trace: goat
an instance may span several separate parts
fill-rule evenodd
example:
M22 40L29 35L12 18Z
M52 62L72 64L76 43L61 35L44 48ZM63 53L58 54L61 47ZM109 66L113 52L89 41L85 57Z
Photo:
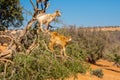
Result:
M40 27L39 28L43 33L44 31L42 27L44 24L46 27L46 31L49 29L50 25L50 23L54 20L56 19L54 18L61 16L60 10L59 12L58 9L55 13L51 14L47 14L43 13L44 14L38 14L36 17L36 18L38 21Z
M50 32L50 37L49 48L51 51L55 50L52 48L56 45L59 45L61 49L61 55L64 54L62 55L66 56L65 49L66 46L68 42L72 40L71 37L72 36L67 37L59 34L56 32Z

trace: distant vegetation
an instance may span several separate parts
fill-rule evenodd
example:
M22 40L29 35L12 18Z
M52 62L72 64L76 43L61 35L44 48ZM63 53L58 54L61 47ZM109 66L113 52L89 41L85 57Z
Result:
M119 64L119 59L115 59L119 56L120 56L120 30L119 32L120 27L110 27L111 28L112 28L116 31L111 31L110 32L109 27L105 27L103 28L106 28L106 31L103 31L102 28L98 28L98 26L96 31L96 28L81 28L83 27L78 28L75 26L68 26L70 27L65 27L58 30L58 32L62 33L66 35L71 35L73 39L71 45L67 46L69 47L68 48L68 50L70 46L72 46L72 48L74 48L71 52L76 50L77 51L76 54L79 53L81 52L79 51L83 51L85 53L81 55L87 60L87 61L91 63L95 64L97 60L101 58L106 59L111 61L115 61L116 60ZM92 31L89 29L93 29ZM69 53L69 55L71 54L73 53Z

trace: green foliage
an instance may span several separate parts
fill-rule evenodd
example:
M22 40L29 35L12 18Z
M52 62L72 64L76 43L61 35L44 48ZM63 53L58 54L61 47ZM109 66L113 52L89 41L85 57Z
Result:
M96 70L92 70L91 73L91 74L96 76L100 78L102 78L104 74L103 73L102 69L94 69Z
M78 59L82 61L83 60L85 60L87 55L86 50L80 48L80 46L76 43L72 42L74 43L70 43L67 47L67 50L66 50L68 54L68 56L70 56L72 58Z
M54 56L50 53L46 51L46 52L42 54L40 53L31 53L31 55L16 54L14 59L15 65L14 67L16 71L15 72L14 77L13 75L12 80L16 80L20 79L25 80L39 80L52 79L50 78L57 79L61 79L59 78L63 79L70 76L71 75L75 75L77 73L85 73L88 68L88 66L86 65L84 65L79 61L75 59L65 59L61 57L58 57L60 58Z
M10 27L18 27L22 25L23 18L22 13L22 7L20 5L20 1L18 0L6 0L8 1L4 0L0 0L0 23L1 21L0 25L0 29L4 29Z
M89 67L89 65L88 64L84 64L81 60L81 62L78 60L77 60L71 59L73 60L68 60L64 63L68 70L69 69L71 72L72 73L75 75L77 74L75 73L86 73L86 71Z
M117 66L120 67L120 55L116 54L114 56L114 61Z

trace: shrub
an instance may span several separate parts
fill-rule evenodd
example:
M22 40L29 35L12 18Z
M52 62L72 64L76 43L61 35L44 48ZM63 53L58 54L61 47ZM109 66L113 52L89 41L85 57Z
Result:
M63 79L70 76L71 75L75 75L77 73L85 73L88 68L86 65L84 65L75 59L65 59L65 61L60 58L58 58L54 56L51 55L51 53L39 54L39 52L37 56L32 53L32 54L27 56L25 55L19 55L17 54L14 59L15 64L14 68L16 69L15 73L12 79L13 80L21 79L24 80L43 80L52 78L55 79L61 79L59 78Z
M100 78L102 78L104 74L103 73L102 69L97 69L93 70L90 72L91 74L96 76Z
M72 58L79 59L81 61L85 60L87 55L86 50L85 50L81 48L80 47L77 43L70 43L72 44L68 45L66 51L68 56L70 56Z
M86 73L86 71L89 67L89 65L87 64L82 64L84 63L77 60L72 59L74 60L69 59L71 60L67 60L64 64L67 68L68 69L72 72L70 73L75 75L77 73Z
M115 66L116 64L119 68L120 66L120 56L117 54L113 55L115 56L114 58Z

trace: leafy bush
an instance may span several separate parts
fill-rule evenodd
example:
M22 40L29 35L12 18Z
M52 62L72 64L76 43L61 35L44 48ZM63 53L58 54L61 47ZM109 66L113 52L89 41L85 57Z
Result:
M63 79L70 76L71 75L73 75L77 73L85 73L88 68L87 65L84 65L78 61L74 59L70 60L72 59L65 59L65 60L60 57L61 58L58 58L54 56L51 55L51 53L45 53L43 54L37 53L37 57L33 52L31 55L18 55L18 53L14 59L15 64L14 68L16 69L15 74L12 79L13 80L21 79L24 80L41 80L53 78L54 79L61 79L59 78Z
M85 50L81 48L80 47L77 43L70 43L72 44L68 45L66 51L69 57L70 56L72 58L78 59L82 61L83 60L85 60L87 55L86 50Z
M104 74L103 75L102 69L94 69L96 70L92 70L91 73L91 74L96 76L100 78L102 78Z
M119 68L120 66L120 56L117 54L113 55L115 56L114 58L115 66L116 64Z

